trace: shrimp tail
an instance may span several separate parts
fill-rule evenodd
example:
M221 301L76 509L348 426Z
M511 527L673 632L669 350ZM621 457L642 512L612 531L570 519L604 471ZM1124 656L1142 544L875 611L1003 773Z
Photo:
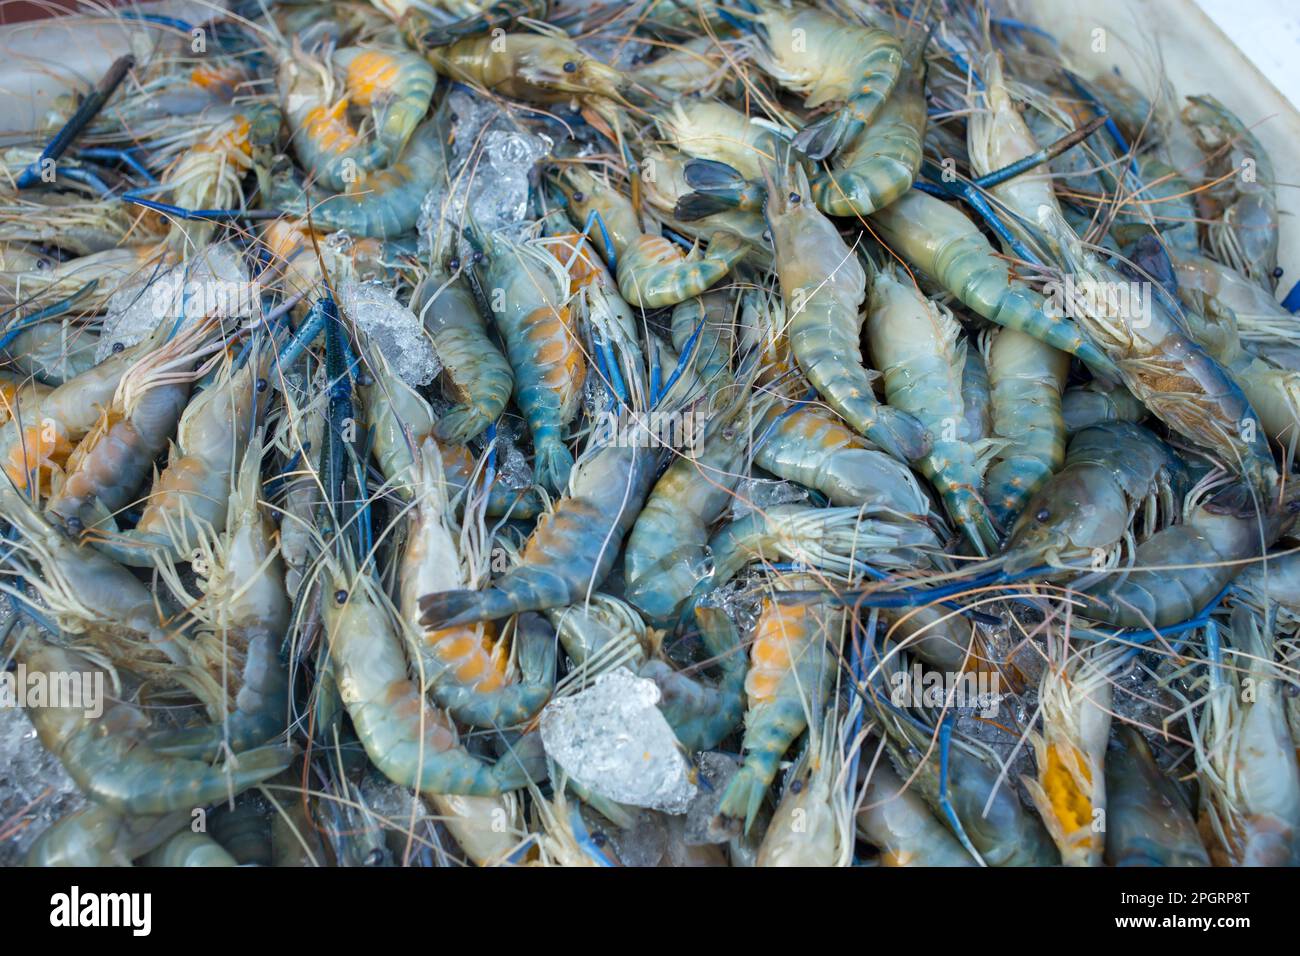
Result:
M570 473L574 465L574 460L572 455L562 442L557 440L542 443L536 450L535 477L536 483L552 490L561 490L567 485Z
M770 784L770 778L747 765L740 768L728 785L713 827L723 832L730 833L743 828L743 832L747 833L757 817Z
M765 202L766 190L763 183L746 180L742 174L730 165L715 160L695 159L686 163L683 171L686 182L696 191L679 197L673 215L688 222L715 213L735 209L760 210Z
M851 139L861 127L863 123L842 111L836 111L806 126L792 138L791 144L793 148L811 160L820 161L828 157Z
M466 404L455 407L443 414L435 427L435 435L442 441L459 444L464 444L484 431L492 422L483 412L481 408L471 404Z
M425 627L445 628L485 620L492 620L508 617L522 609L516 606L517 600L511 592L496 587L480 591L468 589L441 592L421 596L418 603L421 613L420 624Z

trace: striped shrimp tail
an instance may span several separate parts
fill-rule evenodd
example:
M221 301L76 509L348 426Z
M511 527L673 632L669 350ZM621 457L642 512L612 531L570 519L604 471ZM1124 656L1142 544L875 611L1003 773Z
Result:
M427 628L445 628L483 621L505 618L525 608L516 607L517 601L509 592L494 588L479 591L467 589L441 592L420 596L419 607L421 612L420 625Z
M811 160L820 161L834 153L855 136L863 126L862 122L853 118L848 111L840 110L804 127L791 141L793 148Z
M738 831L748 833L761 807L771 781L746 763L729 782L719 807L719 811L712 823L713 830L723 833L734 834Z
M574 466L574 460L572 455L564 444L558 440L545 442L536 448L535 469L535 477L536 483L554 492L562 492L567 486L570 474Z

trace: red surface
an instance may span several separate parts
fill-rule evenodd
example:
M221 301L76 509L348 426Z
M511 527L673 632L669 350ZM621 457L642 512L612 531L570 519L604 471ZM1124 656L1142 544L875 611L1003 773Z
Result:
M75 10L78 6L77 0L47 0L37 3L26 0L0 0L0 24L11 24L54 16L60 13ZM127 0L100 0L101 5L124 5Z

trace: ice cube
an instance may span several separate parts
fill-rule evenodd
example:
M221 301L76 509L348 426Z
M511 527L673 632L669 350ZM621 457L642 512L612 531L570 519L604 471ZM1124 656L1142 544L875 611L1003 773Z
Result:
M735 756L719 751L710 751L699 754L698 761L700 784L696 797L691 802L687 811L683 842L689 845L700 845L727 842L727 836L711 829L710 824L718 812L722 797L731 779L740 768L740 762Z
M104 322L95 355L96 361L101 363L119 345L124 348L141 342L165 320L191 322L204 316L245 317L260 307L258 290L250 280L241 252L229 243L218 243L204 247L185 262L167 269L150 270L124 283L108 300Z
M799 503L808 500L809 494L807 490L796 484L787 481L750 478L742 481L737 489L732 508L732 516L737 519L747 515L754 511L785 504Z
M666 720L656 706L660 693L653 681L638 678L624 667L602 676L580 693L552 701L541 713L541 736L547 754L579 783L599 795L621 803L677 814L685 813L696 792L690 766Z
M412 387L427 385L440 371L441 365L419 319L406 307L400 304L392 293L380 283L345 280L338 287L339 304L344 314L361 328L386 359L399 378Z

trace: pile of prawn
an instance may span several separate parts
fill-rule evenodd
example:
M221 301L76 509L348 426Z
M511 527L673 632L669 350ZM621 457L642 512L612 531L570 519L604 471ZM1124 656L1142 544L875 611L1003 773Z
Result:
M992 2L878 0L586 3L566 0L233 3L202 23L83 10L76 21L114 21L132 35L132 53L6 143L0 203L0 657L14 674L79 675L108 689L101 703L26 698L26 718L85 799L48 827L36 802L0 822L31 865L408 865L955 866L1300 864L1300 504L1289 479L1300 423L1300 323L1279 300L1277 183L1255 127L1206 94L1179 100L1160 77L1090 76L1049 35ZM547 708L621 669L652 685L698 791L689 816L620 802L552 759L542 733ZM499 133L547 143L514 222L488 222L475 192L506 163ZM366 318L375 296L409 318L437 376L413 382L408 350ZM122 313L152 308L143 337L118 341ZM247 296L210 294L228 268L242 274ZM475 130L454 102L490 117Z

